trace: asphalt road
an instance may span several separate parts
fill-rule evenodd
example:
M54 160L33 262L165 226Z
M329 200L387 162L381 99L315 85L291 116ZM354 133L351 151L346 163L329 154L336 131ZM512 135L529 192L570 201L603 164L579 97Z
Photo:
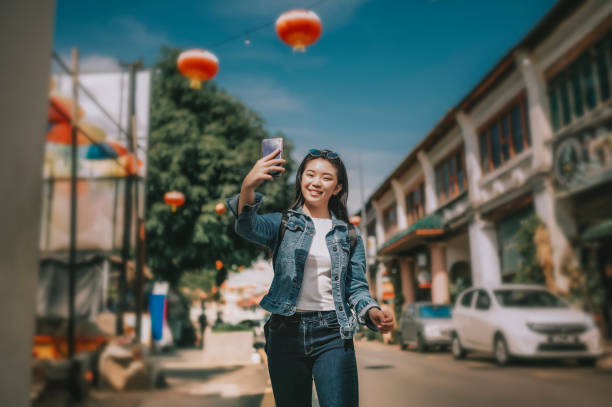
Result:
M422 354L375 342L357 342L360 396L360 407L407 406L413 407L512 406L594 407L612 405L612 369L581 367L576 364L555 362L522 362L503 368L497 367L487 355L471 355L464 361L455 361L449 353L430 352ZM274 407L274 402L265 364L220 367L200 366L191 362L191 354L185 352L185 365L177 364L166 372L167 388L145 391L116 392L111 390L93 390L85 404L72 404L61 398L35 403L35 407L75 406L98 407Z
M401 351L398 347L369 342L358 344L357 353L361 407L402 406L418 407L423 406L447 407L476 406L522 406L557 406L612 406L612 371L596 368L581 367L576 364L564 362L520 362L504 368L497 367L487 355L471 355L465 360L455 361L449 353L432 352L421 354L411 351Z

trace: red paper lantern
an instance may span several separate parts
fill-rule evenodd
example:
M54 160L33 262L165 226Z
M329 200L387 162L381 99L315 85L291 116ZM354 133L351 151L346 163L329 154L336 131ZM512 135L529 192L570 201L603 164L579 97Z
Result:
M219 61L215 55L208 51L200 49L193 49L182 52L179 56L177 62L178 70L190 80L190 87L194 89L201 89L201 81L206 81L212 79L218 71L219 65Z
M349 222L355 226L359 226L361 222L361 217L356 215L355 216L351 216L349 219Z
M322 26L321 21L317 14L312 11L300 9L295 9L284 13L279 16L276 22L276 32L282 41L292 46L294 51L305 51L306 47L317 41L321 34L322 30Z
M221 260L216 260L215 265L217 270L221 270L222 269L224 264L223 263Z
M167 192L164 196L164 200L167 204L171 206L172 213L173 212L175 212L177 207L183 205L185 201L185 199L184 194L178 191L169 191L171 192Z
M224 214L226 211L226 207L224 203L220 202L221 203L216 204L215 209L216 213L220 216Z

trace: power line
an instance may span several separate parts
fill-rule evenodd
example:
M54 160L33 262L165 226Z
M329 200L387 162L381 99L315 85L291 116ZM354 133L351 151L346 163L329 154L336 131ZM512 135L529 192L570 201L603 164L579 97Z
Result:
M242 38L247 37L254 33L275 25L276 21L277 20L273 20L260 25L249 28L238 34L233 35L227 38L211 44L206 47L206 49L213 49ZM311 9L330 0L318 0L306 6L305 9Z

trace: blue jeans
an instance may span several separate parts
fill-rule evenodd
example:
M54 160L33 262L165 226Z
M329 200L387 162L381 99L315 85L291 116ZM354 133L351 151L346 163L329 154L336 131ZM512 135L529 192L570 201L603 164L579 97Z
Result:
M289 317L274 313L264 327L266 339L266 351L268 358L268 365L275 401L277 407L312 407L312 381L314 377L318 399L321 407L358 407L358 375L353 340L340 338L340 327L335 311L314 311L312 312L297 312Z

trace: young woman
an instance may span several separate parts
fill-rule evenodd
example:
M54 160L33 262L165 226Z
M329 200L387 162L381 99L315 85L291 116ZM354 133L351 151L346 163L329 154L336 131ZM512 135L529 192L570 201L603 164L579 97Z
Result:
M237 218L236 230L239 235L272 251L278 246L274 266L274 278L268 293L259 304L272 314L265 326L268 366L277 407L311 407L313 376L320 406L358 406L358 382L353 337L359 323L375 331L389 332L395 323L390 311L383 311L370 295L365 273L365 257L363 241L357 233L355 244L351 246L346 205L348 194L348 179L345 167L338 155L332 151L312 149L299 166L296 177L296 199L286 214L287 220L282 241L278 241L282 213L257 214L264 196L254 190L265 181L274 179L270 172L284 172L283 159L275 159L279 149L259 160L243 180L240 194L227 202Z

